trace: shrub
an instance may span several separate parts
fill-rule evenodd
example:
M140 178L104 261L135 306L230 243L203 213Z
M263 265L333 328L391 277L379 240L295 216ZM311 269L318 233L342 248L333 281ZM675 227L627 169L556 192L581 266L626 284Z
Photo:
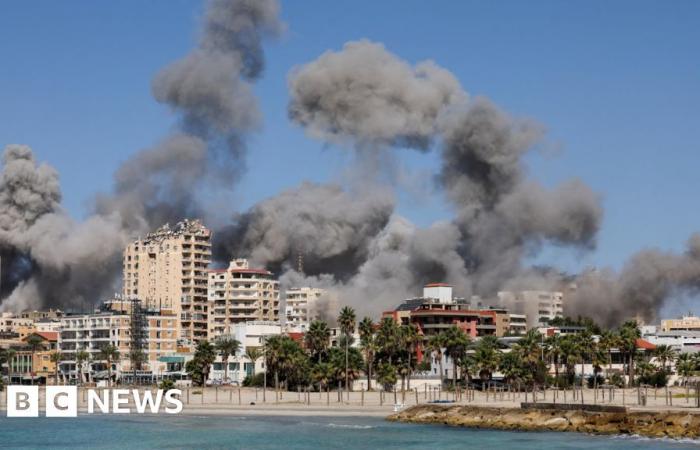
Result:
M173 380L169 379L163 379L160 383L158 388L166 391L174 388L175 384Z
M265 373L261 372L253 376L250 375L246 376L242 383L244 387L264 387L264 381Z

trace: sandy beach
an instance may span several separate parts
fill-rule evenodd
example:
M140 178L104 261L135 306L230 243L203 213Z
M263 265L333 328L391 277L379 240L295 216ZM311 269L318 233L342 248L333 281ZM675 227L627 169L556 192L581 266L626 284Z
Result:
M277 397L272 389L225 387L183 388L181 398L183 405L182 414L203 415L292 415L373 416L384 417L411 406L439 401L457 405L508 408L519 408L521 403L534 401L532 393L464 391L457 397L454 392L436 390L423 385L402 393L371 391L341 392L340 399L337 391L325 392L279 392ZM540 391L535 398L538 403L570 403L626 406L630 411L673 411L700 412L691 389L691 398L685 398L685 387L664 389L627 389L603 390L583 389L583 402L579 394L574 400L572 391ZM87 412L87 390L80 387L78 396L80 412ZM5 409L7 392L0 392L0 411ZM40 411L44 409L44 389L40 387ZM646 405L640 405L638 394L646 395Z
M276 414L280 411L302 414L311 410L319 414L376 415L388 415L399 409L435 401L449 402L453 404L490 407L518 408L522 402L533 402L533 393L471 391L468 395L464 390L459 396L452 392L427 388L423 386L400 392L341 392L340 399L337 391L325 392L280 392L276 399L274 390L269 389L263 396L263 389L240 388L240 397L238 387L200 388L183 389L182 399L185 412L216 411L220 413L245 413ZM583 402L578 391L575 398L571 390L551 390L538 392L535 401L545 403L569 403L626 406L629 410L650 411L699 411L692 389L689 398L685 398L686 389L677 387L667 389L637 388L606 390L583 389ZM639 404L642 395L646 397L646 405Z

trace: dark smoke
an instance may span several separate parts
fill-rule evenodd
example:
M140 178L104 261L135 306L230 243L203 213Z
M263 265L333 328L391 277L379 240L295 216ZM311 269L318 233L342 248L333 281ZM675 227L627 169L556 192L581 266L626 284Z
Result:
M111 291L119 291L117 283L121 265L121 251L130 240L168 222L206 214L200 192L213 185L220 190L231 189L244 170L245 136L259 126L260 116L251 85L263 71L262 39L282 31L276 0L210 0L207 5L198 45L195 49L157 74L152 83L153 95L157 100L170 106L180 119L179 129L156 146L141 151L124 163L115 173L113 193L96 196L93 216L81 223L74 222L60 207L60 189L55 171L47 166L37 166L28 147L9 146L5 152L3 180L0 190L0 249L2 253L3 297L1 309L19 309L50 306L77 307L93 304Z

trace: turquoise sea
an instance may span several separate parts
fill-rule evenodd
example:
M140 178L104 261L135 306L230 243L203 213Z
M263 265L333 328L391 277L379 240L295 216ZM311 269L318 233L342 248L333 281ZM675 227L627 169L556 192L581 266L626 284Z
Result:
M492 448L500 450L515 449L633 449L638 450L699 448L700 441L677 441L628 437L608 437L571 433L558 433L508 432L454 428L445 426L390 423L378 418L284 416L280 417L164 416L110 416L82 416L76 419L11 419L0 416L0 448L75 449L79 448L118 449L160 448L229 449L439 449Z

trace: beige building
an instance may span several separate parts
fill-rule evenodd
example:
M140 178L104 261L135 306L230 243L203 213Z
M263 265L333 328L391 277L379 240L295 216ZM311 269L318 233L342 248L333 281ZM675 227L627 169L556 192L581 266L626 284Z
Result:
M59 334L58 346L63 358L59 367L61 378L65 381L80 379L84 381L91 381L104 376L106 371L105 362L99 359L99 354L102 348L107 345L114 345L119 350L119 360L113 362L113 376L119 378L123 372L129 375L134 371L129 358L133 341L132 336L135 332L134 314L113 310L84 315L64 316L61 320L61 330ZM163 364L158 361L160 357L175 354L177 349L177 318L171 314L148 311L138 320L141 325L140 336L140 344L144 357L140 370L154 375L164 369ZM89 359L79 368L76 359L76 353L82 350L89 354Z
M211 306L210 323L210 334L212 339L218 336L231 334L231 326L238 323L253 321L279 321L279 283L274 277L272 273L264 269L250 268L247 259L237 259L232 261L227 269L209 270L208 289L209 301Z
M301 287L294 287L286 290L285 295L285 325L289 328L301 331L306 331L310 322L319 319L319 315L318 300L327 292L321 288Z
M667 319L661 321L661 327L662 331L666 332L673 331L700 331L700 317L688 315L677 319Z
M124 283L123 294L128 298L139 298L150 309L170 309L178 318L179 338L188 343L195 343L208 338L207 270L211 259L211 232L197 220L184 220L171 227L167 224L142 239L138 239L129 245L124 252Z
M505 291L498 294L500 305L513 314L522 314L526 315L527 325L527 329L546 326L549 321L557 317L563 317L563 292L555 291Z

